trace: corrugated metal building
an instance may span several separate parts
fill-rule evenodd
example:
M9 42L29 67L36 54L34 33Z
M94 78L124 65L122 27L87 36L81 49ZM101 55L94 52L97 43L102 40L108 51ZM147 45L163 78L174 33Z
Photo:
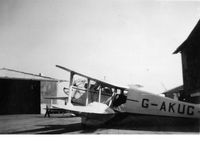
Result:
M56 96L57 94L58 83L63 80L59 80L49 77L28 73L15 70L6 68L2 68L0 71L0 114L40 114L41 112L41 104L49 104L48 100L43 99L43 97L48 96Z
M194 103L200 103L200 21L199 21L194 28L188 37L177 49L174 53L175 54L180 52L181 53L182 61L183 81L184 85L184 95L186 99L186 101Z

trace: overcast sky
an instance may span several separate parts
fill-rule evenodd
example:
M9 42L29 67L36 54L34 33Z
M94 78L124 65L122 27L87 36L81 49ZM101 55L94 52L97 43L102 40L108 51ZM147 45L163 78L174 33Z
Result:
M165 87L169 89L182 84L182 75L181 58L180 54L172 55L173 51L185 40L196 24L200 17L200 2L189 2L152 1L114 0L0 0L0 68L5 67L32 73L42 73L47 76L63 79L67 78L68 74L54 66L57 64L80 71L87 74L93 75L97 78L101 79L105 76L107 81L118 83L123 85L134 84L139 84L143 85L145 89L151 92L158 93L163 92Z

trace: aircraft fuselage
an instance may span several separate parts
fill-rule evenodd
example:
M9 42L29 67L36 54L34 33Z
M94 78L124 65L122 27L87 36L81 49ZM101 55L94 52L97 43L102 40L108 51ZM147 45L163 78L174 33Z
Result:
M146 92L140 91L136 89L129 89L127 99L125 104L124 105L124 110L125 112L134 113L145 114L165 116L184 117L189 117L200 118L200 109L199 105L174 100L174 99L163 97Z

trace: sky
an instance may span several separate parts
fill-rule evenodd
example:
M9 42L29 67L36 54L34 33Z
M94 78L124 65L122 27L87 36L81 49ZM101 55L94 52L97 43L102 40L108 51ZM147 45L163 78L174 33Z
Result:
M64 66L95 77L99 79L104 79L108 82L116 83L122 85L137 84L144 85L143 89L155 93L160 93L166 90L181 85L183 82L182 75L181 54L172 54L177 48L188 36L200 18L200 2L196 1L152 1L116 0L0 0L0 68L4 67L31 73L42 73L45 75L60 79L68 79L69 74L55 67L56 64Z

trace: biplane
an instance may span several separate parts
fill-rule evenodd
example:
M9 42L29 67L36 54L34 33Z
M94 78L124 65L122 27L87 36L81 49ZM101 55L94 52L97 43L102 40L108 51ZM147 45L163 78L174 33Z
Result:
M67 68L62 66L57 65L55 66L59 68L69 72L70 76L68 92L68 96L66 99L65 97L66 103L62 105L57 104L51 105L55 108L68 111L80 116L81 116L82 120L82 124L89 125L97 125L102 124L110 120L118 114L122 113L137 114L157 116L175 117L192 118L200 118L200 108L198 105L181 101L179 101L147 92L141 90L133 87L124 87L102 81L83 74ZM75 79L75 74L85 79L79 81L78 85Z

